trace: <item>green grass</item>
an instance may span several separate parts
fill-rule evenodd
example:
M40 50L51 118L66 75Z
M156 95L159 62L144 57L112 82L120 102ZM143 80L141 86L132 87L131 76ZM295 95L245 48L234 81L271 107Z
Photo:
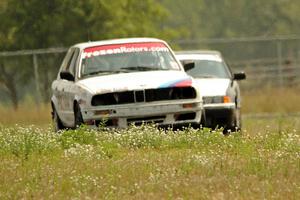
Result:
M225 136L219 131L186 129L181 131L160 130L152 126L133 127L123 130L90 130L84 127L78 130L70 130L57 134L52 132L51 128L40 128L32 126L0 126L0 199L125 199L300 199L300 132L299 119L290 119L258 120L248 119L244 121L244 132Z
M300 96L300 92L299 94L300 87L282 88L276 87L278 88L271 88L265 87L267 88L263 88L254 90L242 90L242 112L246 114L251 113L283 113L300 112L300 106L299 102Z
M23 103L19 106L18 110L14 110L12 106L6 105L1 105L0 103L0 124L11 126L16 124L29 125L33 124L37 125L48 126L48 125L51 121L51 108L50 104L41 105L37 105L31 102L27 102L29 103Z
M50 126L50 105L38 107L32 103L23 103L17 112L9 107L0 106L0 199L300 199L300 118L285 118L281 117L270 119L243 119L243 132L224 136L221 131L199 130L189 129L177 132L169 131L163 131L151 126L134 127L124 130L89 130L84 127L78 130L71 130L58 134L53 132ZM261 91L243 91L243 114L271 112L277 113L300 112L298 89L265 89Z

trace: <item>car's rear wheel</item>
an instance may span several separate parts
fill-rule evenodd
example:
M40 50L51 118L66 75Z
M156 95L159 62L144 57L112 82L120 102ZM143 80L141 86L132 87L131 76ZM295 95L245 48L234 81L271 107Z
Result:
M74 113L75 123L75 127L73 128L77 128L79 127L83 124L83 120L81 110L79 105L77 104L79 103L75 103L74 108Z
M61 130L67 129L66 128L62 123L58 115L56 110L55 109L54 107L53 109L53 114L52 112L53 119L53 123L54 131L57 132Z

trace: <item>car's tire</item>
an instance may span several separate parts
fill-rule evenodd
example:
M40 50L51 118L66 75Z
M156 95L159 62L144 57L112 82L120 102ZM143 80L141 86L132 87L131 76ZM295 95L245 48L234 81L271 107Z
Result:
M226 134L230 134L232 132L236 132L241 131L241 125L242 123L241 118L241 114L240 109L236 108L233 112L231 116L228 120L228 124L224 127L223 133Z
M241 114L240 109L236 108L233 113L232 120L232 124L229 128L231 132L236 132L241 130L241 125L242 123L241 118Z
M205 127L207 126L207 122L206 117L205 109L203 109L201 117L200 124L199 123L200 128Z
M75 120L74 127L75 129L79 127L83 124L83 120L81 111L80 107L78 103L75 103L74 106L74 122Z
M234 127L235 131L240 131L242 127L242 122L241 113L240 109L236 109L235 112L235 118L234 125L235 125Z
M57 132L58 132L62 130L66 129L66 128L61 121L58 115L56 110L55 109L54 107L52 112L53 123L54 131Z

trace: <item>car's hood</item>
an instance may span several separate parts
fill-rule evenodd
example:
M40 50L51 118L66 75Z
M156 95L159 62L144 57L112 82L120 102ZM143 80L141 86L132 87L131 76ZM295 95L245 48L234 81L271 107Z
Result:
M209 78L208 78L198 78L194 80L202 96L225 96L230 83L230 79Z
M93 94L104 93L119 91L134 90L154 88L160 88L169 87L187 84L191 85L192 81L192 78L182 71L153 71L151 72L143 72L125 73L106 75L87 78L81 80L77 82L78 85L88 90Z

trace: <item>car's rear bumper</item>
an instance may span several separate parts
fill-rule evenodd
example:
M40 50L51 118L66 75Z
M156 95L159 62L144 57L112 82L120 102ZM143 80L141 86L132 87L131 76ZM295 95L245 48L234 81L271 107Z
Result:
M202 110L203 110L202 103L194 100L192 101L180 101L172 102L168 101L164 102L127 104L128 105L103 106L99 106L86 109L82 108L82 113L83 119L85 123L90 124L98 125L105 122L106 125L110 127L116 127L125 128L129 125L133 123L138 125L144 123L148 123L152 122L162 126L167 125L176 125L195 124L199 124L201 120Z

